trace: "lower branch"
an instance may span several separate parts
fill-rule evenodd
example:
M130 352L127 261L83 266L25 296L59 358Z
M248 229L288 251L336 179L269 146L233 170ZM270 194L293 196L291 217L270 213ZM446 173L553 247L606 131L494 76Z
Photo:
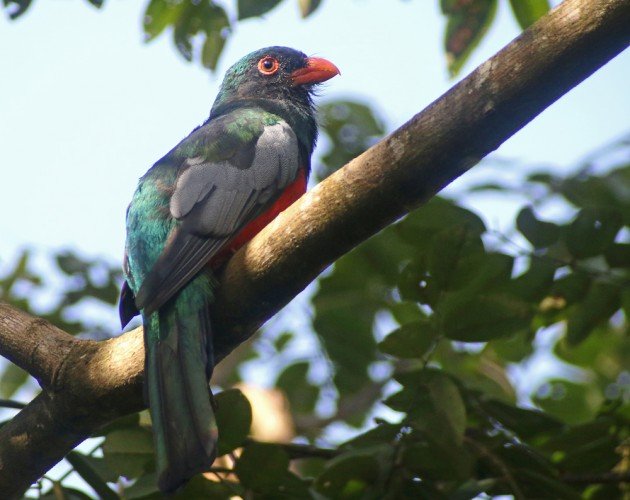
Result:
M324 269L347 251L432 197L447 184L460 176L559 98L627 47L630 40L630 0L566 0L405 125L321 183L287 210L231 259L222 276L212 312L216 331L215 351L223 358L310 283ZM49 468L75 446L112 419L143 408L142 396L143 352L141 328L102 343L77 340L46 323L0 303L0 353L36 377L45 391L0 430L0 489L5 499L19 496Z

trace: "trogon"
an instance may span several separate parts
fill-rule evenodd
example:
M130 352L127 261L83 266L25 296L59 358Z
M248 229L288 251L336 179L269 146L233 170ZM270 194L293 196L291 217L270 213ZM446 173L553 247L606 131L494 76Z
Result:
M242 58L227 71L208 119L152 166L140 180L127 212L126 225L127 233L124 269L125 278L120 303L120 314L123 327L139 312L143 316L145 349L145 390L152 420L157 461L158 485L164 491L173 491L194 475L209 468L216 455L217 432L209 383L214 366L212 327L209 306L213 299L213 270L305 192L317 131L313 94L314 87L340 73L335 66L323 58L311 57L290 48L276 46L258 50Z

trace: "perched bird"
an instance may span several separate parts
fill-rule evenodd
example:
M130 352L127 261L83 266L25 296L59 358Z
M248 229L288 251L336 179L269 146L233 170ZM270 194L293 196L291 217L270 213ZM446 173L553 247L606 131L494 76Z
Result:
M153 425L157 459L158 485L164 491L172 491L196 474L209 468L215 458L217 433L209 384L214 365L212 329L209 306L213 299L213 270L305 192L310 168L310 160L317 137L317 127L312 97L314 86L340 73L331 62L276 45L246 55L228 70L207 120L152 166L140 180L127 213L127 234L124 270L126 279L120 299L120 315L123 328L139 311L143 318L145 346L145 387Z

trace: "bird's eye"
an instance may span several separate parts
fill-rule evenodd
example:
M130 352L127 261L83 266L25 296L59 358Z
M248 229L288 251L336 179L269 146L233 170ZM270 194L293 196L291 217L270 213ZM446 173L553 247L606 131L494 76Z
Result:
M258 61L258 69L261 74L266 75L272 75L277 72L278 68L279 68L279 64L278 60L269 56L267 56Z

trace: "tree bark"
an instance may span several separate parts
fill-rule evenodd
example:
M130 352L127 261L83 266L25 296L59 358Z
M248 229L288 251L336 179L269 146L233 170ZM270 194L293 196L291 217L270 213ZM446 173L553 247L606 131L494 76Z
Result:
M220 287L212 313L217 333L215 347L220 360L286 304L332 262L358 244L424 202L477 163L556 100L626 48L630 42L630 0L567 0L407 123L314 188L280 216L231 259L220 278ZM115 418L142 409L143 349L141 328L104 342L81 341L8 305L0 305L0 353L38 378L44 391L0 430L0 490L5 498L17 497L84 439Z

